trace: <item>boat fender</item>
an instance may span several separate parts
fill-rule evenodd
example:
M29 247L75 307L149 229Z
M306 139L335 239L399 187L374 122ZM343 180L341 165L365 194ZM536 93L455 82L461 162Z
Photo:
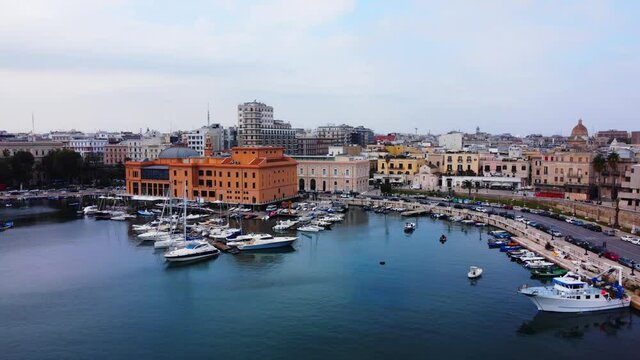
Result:
M603 296L606 295L606 291L605 290L601 290L600 294Z

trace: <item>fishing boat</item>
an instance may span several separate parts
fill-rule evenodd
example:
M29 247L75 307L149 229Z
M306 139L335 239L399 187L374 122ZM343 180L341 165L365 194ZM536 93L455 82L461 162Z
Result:
M569 272L563 276L553 278L553 286L544 286L530 287L524 284L518 291L529 298L536 306L540 311L561 312L585 312L607 310L629 307L631 302L629 297L624 291L621 285L622 279L622 270L619 266L606 271L592 279L593 283L601 282L600 276L612 271L618 270L617 282L612 286L610 290L602 289L584 282L579 274Z
M531 274L533 278L553 278L563 276L568 273L568 270L562 268L556 267L551 267L553 268L539 269L533 269L531 270Z
M409 233L413 232L416 228L416 223L410 222L406 222L404 226L404 232Z
M260 234L260 236L257 236L252 239L251 240L231 243L226 243L231 246L236 246L240 251L258 250L278 248L290 246L298 239L295 237L274 237L270 235L266 234Z
M297 228L298 231L305 232L318 232L324 230L324 228L319 226L311 225L305 225L307 226L302 226Z
M190 242L184 247L169 251L163 255L167 262L185 262L205 259L215 257L219 255L220 251L216 248L205 241L193 241L195 242Z
M479 278L482 274L483 273L483 269L479 267L475 266L470 266L470 268L468 274L468 278L471 279Z

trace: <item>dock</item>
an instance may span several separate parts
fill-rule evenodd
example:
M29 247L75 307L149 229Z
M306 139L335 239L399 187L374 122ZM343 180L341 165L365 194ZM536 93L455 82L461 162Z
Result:
M401 213L401 216L406 217L417 216L421 215L425 215L429 213L429 210L425 209L418 209L414 210L411 210L405 211Z
M218 240L208 240L208 242L222 252L225 252L234 254L238 252L237 248L232 246L228 246L227 244L222 242Z

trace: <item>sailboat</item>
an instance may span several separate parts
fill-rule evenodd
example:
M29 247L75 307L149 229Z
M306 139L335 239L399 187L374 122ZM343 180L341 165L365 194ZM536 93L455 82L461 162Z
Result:
M184 206L183 227L183 238L178 241L185 245L184 247L172 250L165 253L164 256L165 260L169 262L183 262L199 260L215 257L219 255L220 251L206 241L200 240L192 241L188 241L186 232L187 228L186 223L186 216L187 210L186 205L187 201L186 200L187 189L185 185L184 198L183 202Z

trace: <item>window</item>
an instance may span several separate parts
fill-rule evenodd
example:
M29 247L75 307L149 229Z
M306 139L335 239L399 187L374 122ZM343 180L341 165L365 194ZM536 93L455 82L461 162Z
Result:
M298 170L301 170L299 171L300 175L303 175L304 174L304 170L302 167ZM255 173L254 174L255 176Z
M348 176L350 176L350 170L348 169L345 170L345 175Z
M199 176L204 176L204 171L203 170L199 170L198 173Z
M337 169L334 168L333 171L333 175L336 176L337 176Z
M206 180L206 186L208 187L212 187L213 185L212 180Z
M207 170L206 172L206 176L212 176L212 171L211 170Z
M204 184L204 180L200 179L198 183L200 185L198 186L203 186Z

